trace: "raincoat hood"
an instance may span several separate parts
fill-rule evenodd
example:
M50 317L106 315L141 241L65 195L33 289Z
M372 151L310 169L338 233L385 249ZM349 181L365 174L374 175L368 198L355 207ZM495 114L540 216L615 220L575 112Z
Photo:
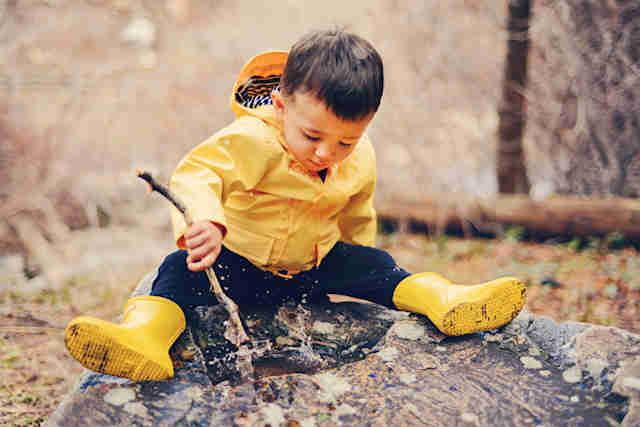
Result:
M271 104L271 92L279 86L281 76L284 70L288 55L287 51L268 51L252 57L242 68L234 84L230 99L230 105L237 118L248 115L256 117L278 128L282 127L275 115L275 110Z

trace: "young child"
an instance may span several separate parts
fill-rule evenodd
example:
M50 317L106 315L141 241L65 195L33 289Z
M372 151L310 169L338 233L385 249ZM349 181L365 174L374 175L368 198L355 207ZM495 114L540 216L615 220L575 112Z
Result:
M524 305L525 286L515 278L504 278L473 286L455 285L435 273L411 274L398 267L390 255L375 248L376 218L373 203L376 175L374 149L365 132L379 106L383 90L383 64L372 44L353 34L338 30L313 32L295 43L290 52L269 52L256 56L244 66L233 88L231 107L238 118L187 154L171 178L170 187L186 203L195 221L188 229L175 208L172 215L176 245L181 249L169 255L159 267L150 296L133 297L127 302L122 322L117 324L85 316L72 320L66 329L65 342L71 354L88 369L135 380L158 380L173 377L173 367L167 351L185 327L184 309L196 305L217 304L203 270L212 265L224 291L240 305L272 303L287 298L313 297L334 293L368 300L388 307L426 315L443 334L460 335L496 328L510 322Z

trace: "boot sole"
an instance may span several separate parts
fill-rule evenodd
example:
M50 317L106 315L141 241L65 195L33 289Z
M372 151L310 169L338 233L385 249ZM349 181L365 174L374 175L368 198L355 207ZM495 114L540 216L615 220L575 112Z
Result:
M65 333L65 343L71 355L85 367L93 371L115 376L127 378L136 381L163 380L171 377L171 373L160 365L139 352L123 344L103 332L102 328L96 325L84 323L78 323L69 326Z
M526 295L526 287L520 281L514 281L507 286L499 287L492 291L484 298L478 301L459 304L443 316L441 331L448 335L457 336L494 329L503 326L515 318L524 306Z

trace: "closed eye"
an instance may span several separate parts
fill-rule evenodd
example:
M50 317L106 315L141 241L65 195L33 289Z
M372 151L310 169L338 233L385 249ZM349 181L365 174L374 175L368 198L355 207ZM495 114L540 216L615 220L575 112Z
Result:
M315 142L320 140L320 137L313 136L305 133L302 134L309 140Z
M343 142L339 142L340 146L344 148L348 148L352 146L354 144L350 144Z

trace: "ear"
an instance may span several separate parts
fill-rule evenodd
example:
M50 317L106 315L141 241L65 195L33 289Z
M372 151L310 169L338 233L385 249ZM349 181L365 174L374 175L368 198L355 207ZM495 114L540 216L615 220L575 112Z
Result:
M280 91L276 90L271 92L272 103L275 109L276 115L278 119L282 119L283 117L284 112L285 108L285 104L284 99Z

